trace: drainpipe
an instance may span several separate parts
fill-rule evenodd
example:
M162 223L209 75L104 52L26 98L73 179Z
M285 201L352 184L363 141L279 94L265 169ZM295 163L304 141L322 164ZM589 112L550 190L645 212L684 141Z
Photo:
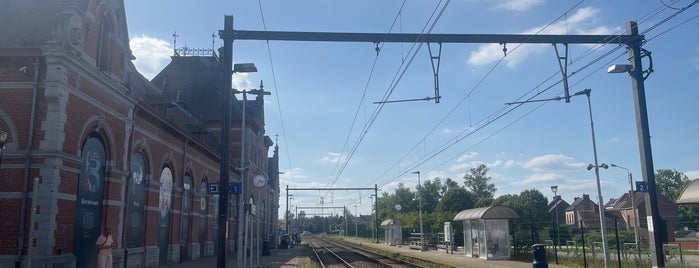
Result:
M126 232L127 220L126 220L128 213L129 202L128 198L129 194L129 184L132 177L131 163L132 159L133 142L133 138L135 130L135 118L138 108L138 107L135 103L134 105L131 124L131 130L129 135L128 148L126 152L127 154L127 160L126 167L129 171L125 185L124 204L122 220L121 243L124 249L123 266L125 268L127 267L128 253L128 249L126 245Z
M33 64L34 72L34 77L32 93L32 104L30 117L28 141L26 146L24 171L23 182L23 189L21 203L21 210L18 243L16 267L21 267L22 251L24 246L26 209L28 196L29 178L29 174L31 163L31 156L35 122L35 116L36 112L39 77L39 58L36 57Z
M182 154L182 170L183 190L181 198L181 201L186 201L185 197L187 194L187 189L184 189L184 178L187 172L186 169L186 160L187 146L189 139L185 137ZM180 246L179 263L183 263L183 252L187 253L186 249L187 245L182 245L183 240L182 233L183 228L181 227L184 219L184 202L181 202L180 217ZM191 180L190 176L190 188L193 186ZM186 232L188 236L190 232ZM191 210L191 205L189 209ZM189 212L191 215L191 211ZM187 242L189 242L187 238Z

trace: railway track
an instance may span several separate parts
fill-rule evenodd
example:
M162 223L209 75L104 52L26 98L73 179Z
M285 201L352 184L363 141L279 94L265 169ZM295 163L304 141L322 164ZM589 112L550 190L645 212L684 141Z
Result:
M401 268L424 268L421 266L391 257L368 251L348 243L329 239L322 236L313 236L307 238L308 244L314 253L314 257L321 267L327 268L334 267L376 268L384 268L388 267Z

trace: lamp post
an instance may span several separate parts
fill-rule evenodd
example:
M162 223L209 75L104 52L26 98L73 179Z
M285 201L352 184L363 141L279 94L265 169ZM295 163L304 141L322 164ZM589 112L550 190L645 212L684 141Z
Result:
M222 190L219 194L219 216L218 220L219 230L217 241L218 248L217 263L218 268L226 268L227 241L228 237L229 199L230 141L231 105L232 74L242 72L256 72L257 70L254 64L250 63L238 64L232 65L232 49L233 37L224 33L233 31L233 17L227 16L224 22L224 31L218 33L224 41L222 57L223 64L222 75L223 88L222 92L223 104L222 126L221 143L222 141L220 168L220 177L219 184ZM244 221L244 206L245 200L239 198L238 219L236 226L238 230L237 242L238 248L238 267L242 267L242 253L240 249L242 248L242 229L240 226ZM245 196L244 150L241 150L241 186L241 197ZM242 141L243 146L245 139L243 135ZM243 125L245 123L243 111Z
M629 169L615 164L610 164L611 167L615 167L626 170L629 181L630 187L629 197L631 201L632 212L633 218L633 225L634 231L635 245L638 251L638 256L640 260L640 248L638 230L638 219L636 211L637 209L635 205L635 193L633 189L633 183L632 174Z
M416 171L412 174L417 174L418 178L418 185L417 190L418 194L419 210L420 232L420 236L421 252L425 252L424 237L423 224L422 211L421 198L421 194L420 187L421 189L420 175L420 171Z
M289 216L290 212L289 207L289 200L291 196L293 200L293 194L288 194L288 184L287 186L286 205L285 220L286 218L285 225L286 233L289 234L290 228L290 221Z
M610 268L610 256L609 252L607 235L606 224L604 213L605 211L601 189L599 171L600 167L607 169L609 165L603 164L599 165L597 155L595 135L590 96L591 89L585 89L574 94L571 96L586 95L587 99L590 120L592 140L594 160L594 165L590 164L587 168L587 170L595 169L596 182L597 186L598 196L599 216L600 220L600 226L602 237L605 265L606 268Z
M558 185L554 185L550 187L552 191L554 194L553 201L554 199L554 214L556 226L555 230L556 234L556 244L554 245L554 249L556 264L559 264L558 259L557 248L560 243L559 226L559 216L557 211L557 207L558 199L556 194L558 189Z
M643 178L647 185L647 191L644 195L648 220L648 225L653 227L648 229L652 263L652 267L665 267L665 262L663 248L663 234L666 230L659 212L656 189L655 172L653 165L649 126L647 111L644 80L648 77L643 74L650 74L652 70L644 71L642 65L642 57L648 57L651 61L651 68L652 64L651 53L640 47L645 41L642 35L639 35L637 22L633 21L627 22L627 33L635 37L633 42L627 44L627 51L630 64L624 65L613 65L608 69L608 73L628 73L631 78L635 112L638 141L641 164L641 173Z
M355 209L355 213L357 216L355 219L355 237L358 237L358 222L359 216L357 208L357 205L356 204L354 205Z
M377 221L377 215L374 213L377 213L376 204L377 200L373 199L378 195L375 194L370 195L370 197L372 201L371 208L372 213L370 213L374 215L374 225L376 225ZM372 232L372 240L376 241L374 242L377 243L378 243L378 235L376 231L374 231L378 228L371 228Z
M246 215L245 211L247 191L247 172L249 168L245 155L247 139L246 116L247 94L251 94L260 96L265 95L270 95L271 93L263 91L263 83L261 80L260 85L260 89L244 90L233 89L234 94L242 93L243 95L241 117L241 146L240 167L237 168L241 175L241 192L239 196L238 205L239 212L238 215L238 223L246 223ZM254 64L249 63L247 64L235 64L234 73L249 72L256 72L257 70ZM245 267L246 255L240 250L238 250L238 264L240 265L242 260L242 266L238 267ZM243 244L242 238L245 231L238 227L238 249L242 249ZM252 241L250 241L246 244L252 246Z

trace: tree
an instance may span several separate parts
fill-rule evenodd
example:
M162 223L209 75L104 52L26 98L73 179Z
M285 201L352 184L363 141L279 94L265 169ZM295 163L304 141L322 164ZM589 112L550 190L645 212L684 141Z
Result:
M483 201L476 203L485 203L489 204L488 200L492 201L494 194L497 190L494 184L488 182L492 179L486 175L489 170L485 164L481 164L477 167L469 169L469 173L465 174L463 178L466 188L472 192L475 196L477 201L483 199Z
M676 200L679 196L680 192L691 182L686 175L681 172L674 170L664 169L660 169L656 171L655 177L657 189L664 195L672 200Z
M655 176L657 189L664 195L675 202L681 193L691 182L687 176L681 172L675 170L663 169L656 170ZM680 226L684 226L693 229L699 228L699 205L693 204L678 204L679 220Z
M417 196L416 192L412 192L408 187L407 189L403 183L399 183L398 187L395 191L393 195L393 201L394 203L389 206L393 208L396 204L400 204L402 208L401 213L407 212L418 211L418 207Z
M424 182L423 186L418 188L419 191L422 198L422 202L423 212L429 213L433 212L438 204L440 199L441 199L441 195L440 191L442 187L441 181L438 177L433 180L428 180Z
M444 195L437 206L436 210L444 212L453 212L457 213L463 210L473 208L475 203L475 198L473 194L462 187L455 187L449 189Z

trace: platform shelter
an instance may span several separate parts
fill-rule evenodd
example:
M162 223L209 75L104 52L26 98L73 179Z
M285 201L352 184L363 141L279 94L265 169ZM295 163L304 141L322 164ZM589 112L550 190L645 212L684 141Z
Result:
M504 206L493 206L464 210L458 213L453 220L458 221L464 221L463 227L465 255L471 257L477 257L488 260L502 260L511 258L511 252L509 223L510 219L516 219L520 217L515 211L508 207Z
M380 226L384 229L385 233L385 243L389 245L394 246L401 245L403 241L402 238L402 221L399 219L389 219L383 221Z

